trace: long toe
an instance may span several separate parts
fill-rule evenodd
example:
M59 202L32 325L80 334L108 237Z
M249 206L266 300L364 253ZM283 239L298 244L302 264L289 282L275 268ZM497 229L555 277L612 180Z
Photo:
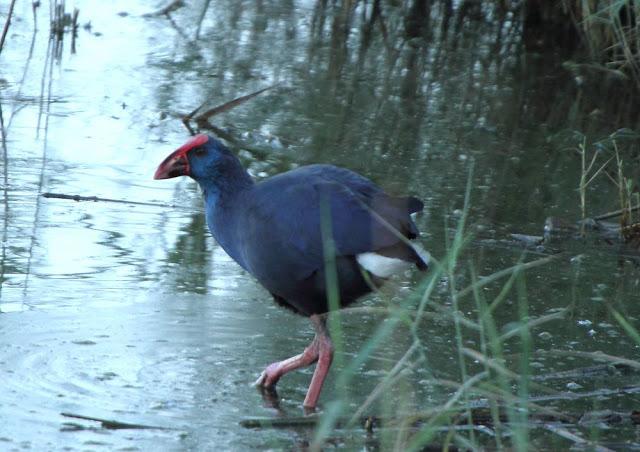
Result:
M294 370L311 365L318 360L319 354L319 344L316 339L300 354L282 361L272 363L265 369L253 385L267 388L274 387L283 375Z
M281 376L283 375L282 370L282 363L280 362L269 364L254 383L255 386L259 386L265 388L274 388Z

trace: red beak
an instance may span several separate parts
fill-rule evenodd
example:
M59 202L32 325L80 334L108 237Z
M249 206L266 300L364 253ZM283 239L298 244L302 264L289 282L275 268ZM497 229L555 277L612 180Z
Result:
M154 179L166 179L181 176L190 176L190 165L187 155L190 150L203 145L210 139L206 134L200 134L193 137L182 146L167 157L158 167L154 175Z
M167 157L158 167L154 175L154 179L167 179L186 175L186 176L190 175L190 167L187 155L188 149L179 148Z

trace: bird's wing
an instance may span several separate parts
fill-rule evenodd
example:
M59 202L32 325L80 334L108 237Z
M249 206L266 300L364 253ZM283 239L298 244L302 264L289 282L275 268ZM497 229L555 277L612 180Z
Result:
M422 208L422 203L414 198L400 198L390 197L369 180L350 171L324 165L311 166L275 177L257 185L242 217L242 237L240 241L241 252L251 272L262 281L286 278L302 280L324 265L322 221L331 221L331 232L336 254L340 256L350 256L391 246L401 241L399 234L412 239L418 234L409 214Z

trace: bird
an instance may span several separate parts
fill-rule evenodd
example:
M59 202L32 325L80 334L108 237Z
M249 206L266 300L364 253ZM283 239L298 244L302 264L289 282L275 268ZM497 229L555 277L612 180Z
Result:
M273 389L282 376L293 370L317 363L303 405L304 409L315 410L333 358L334 349L326 323L326 315L330 310L328 277L331 272L337 291L339 308L344 308L378 287L393 275L415 267L422 271L428 270L430 254L418 243L419 231L411 215L424 209L424 203L413 196L397 197L389 195L369 179L351 170L328 164L305 165L255 182L234 153L212 135L200 134L194 136L164 159L155 172L154 179L167 179L182 176L192 177L202 189L208 228L217 242L231 258L258 281L272 296L276 303L310 319L315 330L314 340L300 354L268 365L254 384L260 388Z

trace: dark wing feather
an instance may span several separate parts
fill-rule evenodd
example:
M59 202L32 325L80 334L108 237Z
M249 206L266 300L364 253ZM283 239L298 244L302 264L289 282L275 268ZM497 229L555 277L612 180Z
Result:
M330 206L333 238L338 256L353 256L360 253L392 247L400 242L398 233L410 238L417 236L418 231L409 214L422 208L422 203L415 198L397 198L388 196L377 186L367 179L351 171L328 165L312 165L276 176L256 185L243 201L243 212L238 218L238 230L243 231L242 236L237 238L235 251L240 255L247 269L271 292L286 297L286 290L324 266L321 226L321 206L324 201Z

